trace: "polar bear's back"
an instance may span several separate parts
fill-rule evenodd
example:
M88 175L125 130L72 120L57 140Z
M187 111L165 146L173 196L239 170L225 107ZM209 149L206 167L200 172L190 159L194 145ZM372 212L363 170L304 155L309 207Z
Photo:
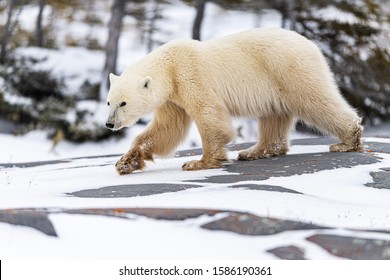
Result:
M277 111L291 110L296 111L295 104L304 100L316 99L321 98L325 95L340 99L334 80L324 57L316 45L304 37L294 32L276 28L264 28L260 29L254 29L231 35L198 43L195 49L197 53L196 60L192 64L197 65L197 73L207 88L211 88L213 92L218 92L217 96L222 99L233 115L257 115L260 110L265 114Z
M202 42L206 55L221 59L222 60L237 59L244 63L256 63L255 67L259 67L274 72L279 70L285 73L286 67L293 71L295 67L301 70L305 70L304 66L310 68L316 67L312 62L324 64L319 66L327 66L326 62L323 55L315 44L309 40L295 32L278 28L260 28L250 30L227 36ZM300 70L299 74L303 74Z

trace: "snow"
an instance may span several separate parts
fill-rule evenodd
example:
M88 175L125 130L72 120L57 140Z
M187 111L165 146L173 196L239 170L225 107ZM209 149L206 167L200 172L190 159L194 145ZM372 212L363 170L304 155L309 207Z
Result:
M281 15L277 11L271 10L265 10L263 14L256 15L256 14L240 11L233 11L225 10L213 3L208 2L205 12L205 17L203 25L206 26L202 35L202 39L208 39L231 34L239 32L246 29L257 27L281 27Z
M96 259L104 259L108 256L112 259L148 259L152 257L156 259L178 259L182 260L191 259L215 259L224 260L233 258L242 260L259 259L268 259L273 257L269 254L263 253L259 250L252 250L256 247L270 249L275 245L285 245L287 240L298 242L313 233L313 231L292 235L288 232L279 234L271 243L269 237L256 237L240 236L230 233L222 235L215 232L206 231L199 228L198 224L213 220L220 217L209 218L203 217L195 219L189 223L177 222L155 221L145 218L139 218L136 223L121 219L115 219L104 217L87 217L80 215L72 215L58 214L51 217L56 228L60 233L61 242L53 238L47 238L33 230L18 231L15 235L9 236L12 239L0 240L0 247L7 248L9 243L17 242L17 247L28 248L23 257L27 259L38 259L50 255L52 259L90 259L92 255ZM307 251L308 256L315 256L322 259L331 259L330 255L313 245L301 244ZM19 258L18 251L6 252L9 259ZM0 229L13 231L11 226L4 226L0 225ZM74 243L74 239L82 242L84 250L80 250L80 243ZM102 225L111 224L103 232L101 229ZM106 236L114 236L115 240L107 241ZM85 228L82 233L74 230L74 228ZM102 248L106 248L103 257L101 253ZM191 252L190 259L187 252ZM234 237L234 243L231 242Z
M0 142L2 146L7 148L2 150L0 154L0 163L8 163L29 162L66 159L71 158L113 154L117 155L125 153L129 149L133 139L145 129L145 125L135 125L130 128L125 128L127 132L125 138L119 139L110 139L96 143L84 143L78 144L67 141L62 141L53 148L53 144L44 131L33 131L21 136L16 136L0 133ZM105 114L107 107L105 104L97 104L94 102L84 101L78 104L80 110L89 108L95 114L91 117L91 121L105 123L107 114ZM195 124L193 122L186 140L176 150L183 150L201 146L201 138ZM245 138L237 136L231 143L253 142L257 140L257 131L244 131ZM237 119L233 123L236 128L245 125L249 120ZM292 135L292 139L307 138L311 136L309 135L295 132ZM292 150L299 149L299 152L304 153L305 148L296 146Z
M11 94L8 90L8 88L3 77L0 77L0 92L3 93L4 100L10 104L16 105L14 104L23 105L27 105L25 106L31 105L31 99L19 95L15 93Z
M229 188L249 182L241 182L228 184L202 183L204 187L154 195L124 198L84 198L68 197L67 193L115 185L166 183L178 183L228 173L222 169L188 172L181 171L182 162L200 157L158 159L153 163L148 163L147 170L126 176L117 175L113 165L119 156L113 156L89 159L64 160L56 164L22 168L0 168L0 208L55 208L144 207L221 209L247 212L261 216L294 220L339 228L362 229L385 229L390 227L390 193L385 190L367 188L362 185L372 180L369 173L390 165L389 154L377 154L383 159L378 163L285 177L272 177L267 180L249 183L280 186L298 191L305 195ZM214 232L200 229L199 225L222 217L202 217L184 221L157 221L140 217L129 220L81 215L51 214L50 218L58 234L58 238L48 237L32 229L0 223L0 254L12 258L17 258L21 252L28 258L124 258L176 258L187 259L208 258L228 259L233 257L241 259L274 258L263 249L294 243L307 250L306 255L318 259L334 259L335 257L303 240L315 231L288 232L266 237L249 237L226 232ZM20 138L0 134L1 141L14 142L10 147L18 146L25 156L15 154L15 159L27 159L38 158L44 142L43 135L35 132ZM328 145L301 146L297 145L291 148L291 154L328 152ZM79 149L86 149L88 155L88 144L82 147L69 144L68 154L62 155L83 154ZM101 150L103 155L113 151L119 152L115 144L107 142ZM376 236L387 239L386 235L377 233L367 234L363 237ZM389 143L389 139L367 138L379 142ZM232 160L237 157L237 152L228 152Z
M352 24L357 23L359 20L356 16L351 13L343 11L333 6L329 6L312 12L318 17L324 18L322 19L327 20L338 20L338 21L347 23Z
M100 51L93 51L78 47L67 47L58 50L44 49L36 47L27 47L25 48L18 48L17 53L18 56L27 57L32 57L41 60L34 67L38 70L42 70L49 71L57 77L63 78L66 86L66 93L71 94L78 94L81 87L86 80L93 84L98 82L101 78L100 72L103 67L104 59L104 54Z

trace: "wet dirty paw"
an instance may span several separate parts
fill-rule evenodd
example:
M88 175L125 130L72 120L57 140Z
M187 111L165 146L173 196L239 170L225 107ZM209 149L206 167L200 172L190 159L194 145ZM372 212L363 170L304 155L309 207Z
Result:
M255 160L260 158L260 154L258 153L254 153L253 151L249 150L244 150L240 152L239 152L238 156L238 160L245 161Z
M288 149L285 144L274 143L269 147L261 149L255 148L250 148L246 150L239 152L238 156L238 160L247 161L273 157L278 156L284 155L287 153Z
M117 162L115 166L117 171L119 175L122 175L129 174L137 170L141 170L145 167L144 158L142 150L137 148L126 154Z
M337 143L339 144L334 144L329 147L330 152L359 152L363 151L363 145L359 143L358 144L350 145L343 143Z
M248 150L244 150L240 152L239 151L238 160L245 161L257 160L260 159L267 158L278 155L279 154L274 154L267 152L267 150L254 151L250 149Z
M207 163L201 160L192 160L194 161L190 161L183 164L182 169L186 171L201 170L207 169L218 168L222 167L222 164L218 162L211 163Z

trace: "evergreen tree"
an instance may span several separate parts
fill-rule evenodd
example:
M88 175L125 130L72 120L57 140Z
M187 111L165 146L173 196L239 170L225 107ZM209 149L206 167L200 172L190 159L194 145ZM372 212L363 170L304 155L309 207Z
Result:
M7 50L9 42L11 38L13 30L16 24L17 19L14 18L15 11L15 7L18 3L17 4L17 0L9 0L7 3L7 19L5 24L3 28L2 27L2 32L0 48L0 64L5 64L5 63L8 58L8 50Z
M365 119L372 122L379 119L390 120L390 58L389 47L390 43L389 30L389 17L383 13L378 1L374 0L296 0L296 5L293 10L296 19L295 26L296 31L315 41L325 54L332 69L342 93L352 105L358 109Z

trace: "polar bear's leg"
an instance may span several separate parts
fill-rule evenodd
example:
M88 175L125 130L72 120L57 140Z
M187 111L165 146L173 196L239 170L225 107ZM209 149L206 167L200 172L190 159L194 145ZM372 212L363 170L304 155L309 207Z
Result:
M360 124L360 119L355 115L350 118L348 122L343 122L339 125L340 127L336 129L335 135L341 140L341 143L334 144L330 146L330 152L360 152L364 150L364 147L361 138L363 132L363 128ZM337 123L332 125L338 125Z
M182 108L172 103L168 102L157 110L153 120L143 133L141 133L135 140L131 148L116 164L117 172L121 175L132 173L133 171L141 169L142 170L145 166L145 160L153 160L153 155L167 155L173 151L177 147L187 134L190 123L190 118Z
M202 143L203 155L201 159L187 162L183 165L183 170L199 170L204 169L219 168L222 166L221 162L228 160L225 145L230 142L234 135L230 120L230 117L226 110L222 107L215 106L213 107L205 108L201 114L197 114L194 117L195 121L202 139Z
M359 152L363 151L364 147L361 138L363 132L363 128L360 124L360 118L356 119L356 118L350 120L348 124L342 123L335 134L341 141L341 143L330 145L330 152L353 152L351 151ZM337 125L337 123L334 124Z
M312 125L324 133L336 136L341 140L341 143L335 144L330 146L330 152L340 152L363 151L363 145L361 139L363 128L361 125L361 119L353 109L343 100L338 103L331 102L323 104L319 103L313 107L308 108L304 113L302 120L310 125Z
M288 150L288 137L294 123L293 117L285 115L286 116L280 116L264 117L260 118L259 123L259 140L257 144L246 150L240 152L238 158L240 160L252 160L282 155L286 154Z

